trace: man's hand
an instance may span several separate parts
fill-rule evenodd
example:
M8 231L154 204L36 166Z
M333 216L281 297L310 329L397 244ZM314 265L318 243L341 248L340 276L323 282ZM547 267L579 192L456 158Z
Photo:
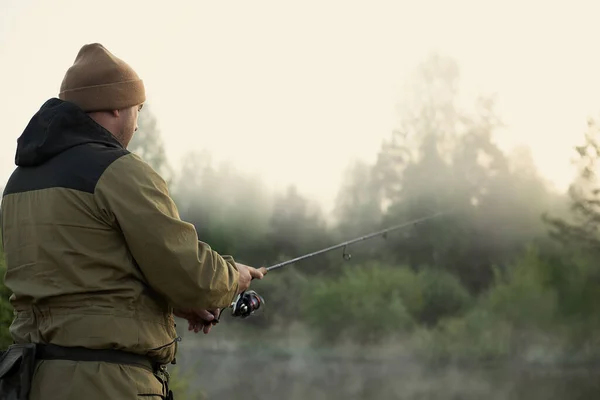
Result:
M239 284L238 293L245 291L249 288L250 284L253 279L262 279L267 273L266 268L262 267L258 269L242 264L236 263L237 268L239 272Z
M213 325L218 322L218 319L220 315L220 309L212 310L203 310L177 309L173 312L176 317L186 319L188 322L188 330L193 330L196 334L202 329L205 334L208 334ZM266 268L262 267L258 269L242 264L236 262L236 266L239 272L239 281L238 294L248 289L252 280L255 279L262 279L267 273Z
M220 315L220 309L214 310L174 310L174 315L181 318L188 320L188 330L190 331L193 330L196 334L202 329L205 334L208 334L213 325L218 322L218 319Z

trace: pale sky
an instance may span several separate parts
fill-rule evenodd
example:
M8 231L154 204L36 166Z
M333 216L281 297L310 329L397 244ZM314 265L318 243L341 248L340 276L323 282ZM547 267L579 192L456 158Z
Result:
M219 159L231 161L238 169L259 175L272 187L295 183L304 194L322 201L328 210L338 189L342 172L354 157L372 162L381 143L396 126L396 104L401 98L400 85L429 52L438 51L460 63L462 87L470 93L496 93L499 113L508 127L497 140L505 149L520 144L531 146L535 162L542 173L562 189L571 181L572 147L581 141L588 117L600 115L600 58L598 50L600 3L596 1L304 1L82 1L0 0L0 187L13 169L16 141L30 118L46 99L57 95L61 80L82 45L98 41L132 66L145 81L149 104L158 119L170 161L175 168L186 151L207 149Z

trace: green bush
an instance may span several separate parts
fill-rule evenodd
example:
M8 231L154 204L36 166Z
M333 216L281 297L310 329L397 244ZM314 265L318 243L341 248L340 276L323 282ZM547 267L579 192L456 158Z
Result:
M417 280L416 284L420 291L420 296L422 299L422 306L418 313L412 315L422 323L428 326L435 326L441 318L459 315L466 311L471 303L470 295L464 287L456 277L450 273L444 270L440 270L424 269L417 274Z
M539 346L548 340L540 334L556 325L557 297L555 291L545 283L550 281L552 266L542 260L535 248L529 248L525 253L504 270L496 269L494 285L478 298L474 307L463 317L444 318L435 329L421 333L416 339L418 351L425 357L436 361L461 362L471 362L496 361L515 356L526 359L534 345ZM544 348L545 353L550 348Z
M481 308L472 310L463 317L451 317L441 320L435 328L429 329L420 329L413 338L417 353L424 359L437 364L450 363L457 364L474 362L480 365L482 362L499 360L511 355L512 328L510 324L500 319Z
M303 292L303 307L302 311L306 321L322 340L329 342L338 339L344 338L367 342L382 341L391 335L409 332L420 323L432 326L445 317L459 315L467 310L471 302L470 296L456 277L446 271L426 269L417 273L408 268L387 266L376 263L346 268L338 278L317 281L307 287Z
M190 390L190 383L194 378L194 374L193 369L184 374L182 370L177 366L169 368L169 387L172 391L175 399L204 400L208 398L204 392L200 390Z
M409 269L384 267L376 264L355 267L348 267L339 278L316 281L303 292L302 310L305 320L321 340L328 342L344 339L351 339L362 343L378 341L393 333L411 331L415 323L411 315L411 310L418 310L422 307L414 274Z
M519 331L521 337L525 334L536 336L536 341L541 336L550 337L565 347L565 351L572 354L588 346L596 347L600 344L597 334L600 324L600 282L597 261L585 254L562 249L559 255L543 255L537 248L529 247L522 257L511 265L504 277L498 275L497 282L487 296L482 299L483 305L500 318L507 320Z
M535 248L529 248L526 252L507 268L503 275L497 268L494 285L481 299L482 306L498 317L508 321L516 328L521 330L538 329L546 329L555 322L558 298L555 291L548 285L549 272L554 267L542 259Z
M510 358L524 362L547 363L553 364L593 359L597 354L598 305L600 301L600 292L596 276L597 266L585 257L571 256L567 259L544 256L534 247L529 247L521 256L503 270L496 268L494 285L478 298L474 307L462 317L458 315L442 319L434 329L420 329L414 337L417 351L424 358L438 362L467 362L498 361Z
M577 353L597 353L597 349L600 345L600 339L597 333L600 329L600 269L596 255L571 249L561 249L561 254L548 259L542 264L544 276L549 277L546 284L556 295L556 308L552 327L554 331L560 330L565 340L566 351L574 357L587 356Z
M309 282L305 276L297 270L294 266L289 266L287 270L282 273L278 270L271 271L263 280L254 281L251 288L261 295L265 301L264 307L251 318L239 322L241 326L255 325L266 329L274 325L284 325L301 319L301 306L300 301L305 285Z

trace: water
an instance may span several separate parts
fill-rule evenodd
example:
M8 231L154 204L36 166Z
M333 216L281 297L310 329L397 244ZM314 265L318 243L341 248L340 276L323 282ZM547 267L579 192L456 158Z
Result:
M346 399L465 400L485 399L492 400L577 400L600 399L600 373L599 369L583 368L560 369L506 366L461 368L457 367L427 367L407 357L369 358L367 353L361 356L329 355L309 351L273 353L264 349L239 349L231 351L189 347L181 349L177 364L185 371L194 371L193 388L201 389L209 399L232 399L241 397L245 400L259 399L263 400L280 399L297 400Z

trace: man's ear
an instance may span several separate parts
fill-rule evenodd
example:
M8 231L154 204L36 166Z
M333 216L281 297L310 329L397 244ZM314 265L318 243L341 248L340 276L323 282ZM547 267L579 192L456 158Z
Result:
M111 115L116 118L120 117L119 116L119 110L111 110Z

